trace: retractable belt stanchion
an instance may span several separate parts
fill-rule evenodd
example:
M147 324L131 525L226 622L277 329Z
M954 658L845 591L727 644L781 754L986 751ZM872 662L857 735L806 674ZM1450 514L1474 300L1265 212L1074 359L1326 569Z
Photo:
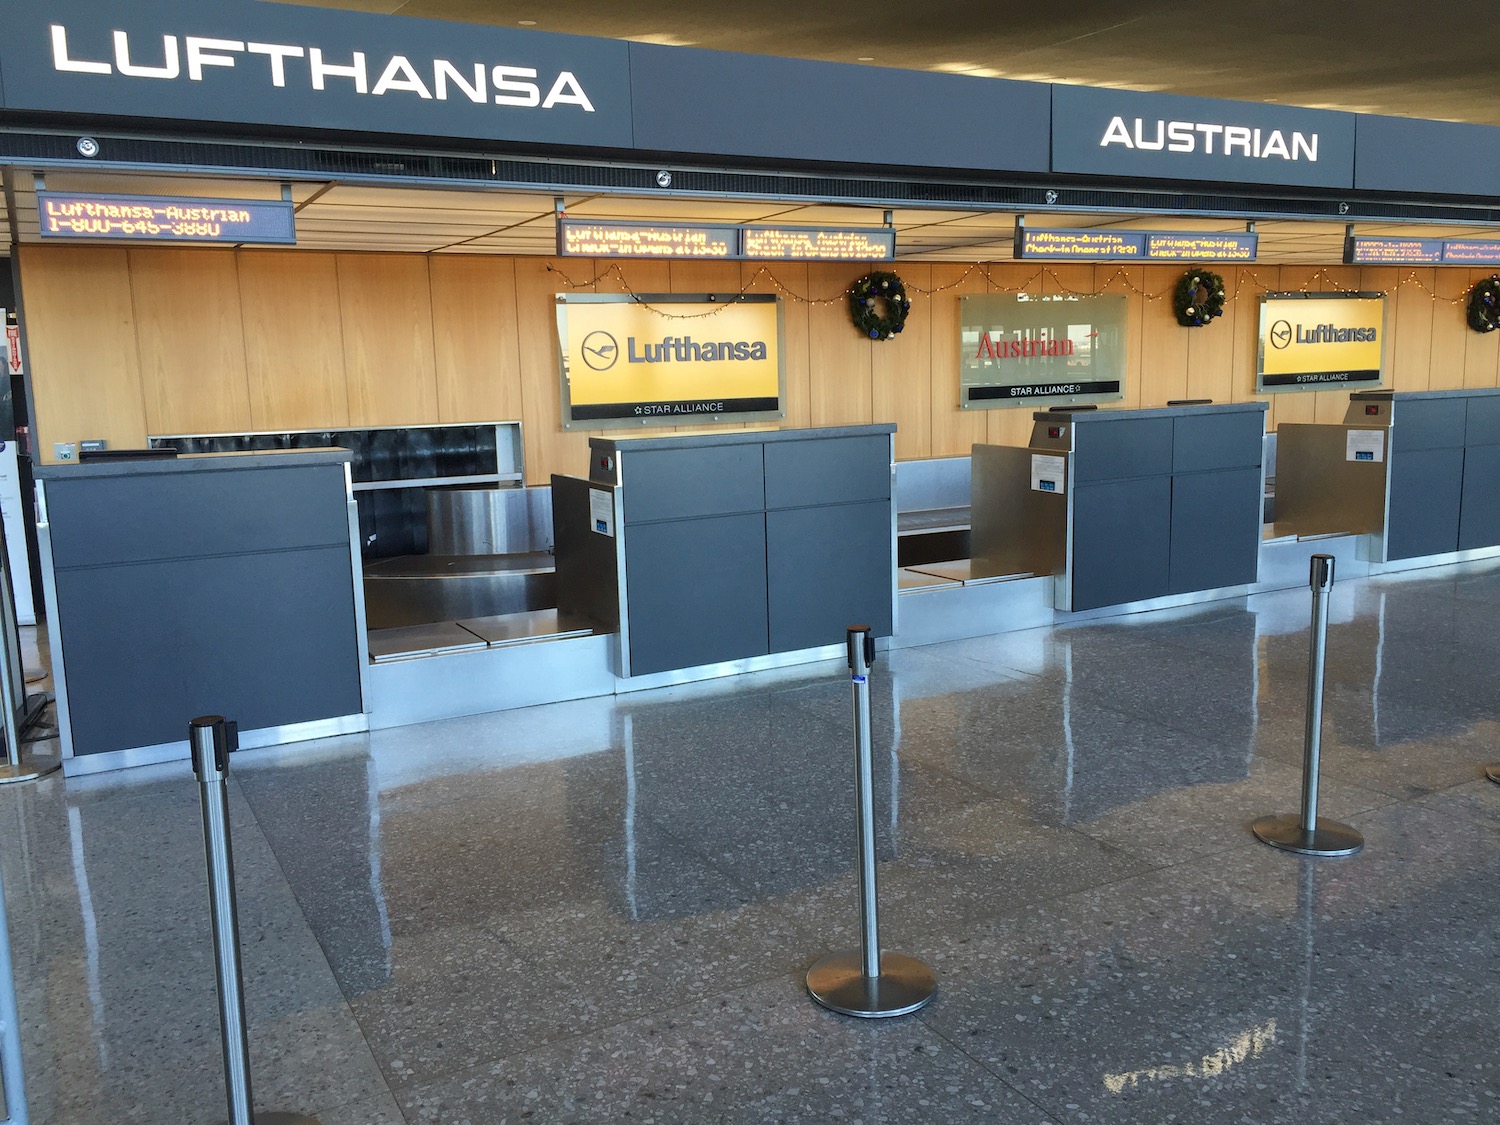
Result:
M3 710L7 762L0 764L0 784L28 781L44 776L60 768L60 760L27 765L21 762L21 738L26 728L40 713L47 701L47 696L36 696L29 701L25 695L20 650L20 642L3 526L0 526L0 615L4 616L0 623L0 706Z
M1486 771L1487 775L1491 781L1500 784L1500 764L1488 766Z
M1304 755L1302 815L1269 816L1256 820L1252 826L1253 833L1267 845L1299 854L1334 857L1352 855L1363 847L1364 839L1358 831L1349 826L1317 815L1328 607L1327 596L1334 582L1334 557L1318 553L1311 558L1310 583L1313 598Z
M850 626L847 631L847 650L853 685L853 713L855 730L857 811L861 898L862 948L829 955L814 964L805 978L809 994L822 1006L846 1015L871 1018L903 1015L919 1009L930 1000L936 989L935 975L925 963L902 953L880 949L876 878L871 721L868 671L875 658L874 639L868 626Z
M254 1113L252 1095L230 831L227 780L230 736L223 716L203 716L190 721L190 739L193 769L200 785L224 1057L226 1090L229 1112L228 1125L319 1125L315 1118L286 1112Z

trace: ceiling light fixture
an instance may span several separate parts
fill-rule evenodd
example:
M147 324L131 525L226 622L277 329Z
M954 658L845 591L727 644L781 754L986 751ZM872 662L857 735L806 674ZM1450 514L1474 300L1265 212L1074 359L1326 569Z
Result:
M537 20L518 20L518 25L526 27L532 27L537 25Z

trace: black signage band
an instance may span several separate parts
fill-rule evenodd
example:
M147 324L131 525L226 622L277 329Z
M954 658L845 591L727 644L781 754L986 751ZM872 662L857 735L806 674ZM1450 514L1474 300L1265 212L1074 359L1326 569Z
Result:
M970 401L982 401L1082 394L1109 394L1121 392L1121 383L1117 380L1094 380L1092 381L976 387L968 388L967 396Z
M613 403L586 405L572 404L570 413L574 421L673 416L742 414L748 413L777 412L780 408L779 400L773 396L760 397L659 401L632 403Z
M1293 386L1326 383L1336 384L1364 382L1379 382L1381 377L1380 370L1364 370L1296 373L1262 376L1261 382L1264 387Z

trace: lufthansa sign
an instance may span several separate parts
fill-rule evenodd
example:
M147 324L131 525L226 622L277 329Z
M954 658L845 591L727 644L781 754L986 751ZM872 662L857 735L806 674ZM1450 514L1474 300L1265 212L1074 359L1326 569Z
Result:
M596 428L779 418L782 414L782 358L780 344L780 305L774 296L757 294L724 298L680 295L639 296L578 294L557 296L564 428Z
M1222 100L1061 85L1053 86L1053 171L1138 178L1244 182L1336 188L1353 186L1355 115L1343 113Z
M1362 390L1381 384L1385 304L1384 294L1372 293L1283 294L1267 293L1261 302L1257 392L1303 389L1326 389L1331 386L1352 386Z
M632 142L627 43L269 3L139 0L117 5L88 0L48 0L46 4L0 2L4 23L4 92L6 109L373 131L388 133L626 147Z

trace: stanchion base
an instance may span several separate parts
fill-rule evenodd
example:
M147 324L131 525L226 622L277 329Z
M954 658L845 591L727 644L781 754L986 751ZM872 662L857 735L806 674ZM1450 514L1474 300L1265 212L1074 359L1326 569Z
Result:
M60 760L44 761L40 762L24 763L14 766L8 764L0 765L0 785L34 780L47 775L60 769Z
M1486 773L1489 779L1493 782L1500 784L1500 764L1488 766Z
M808 972L806 982L809 993L816 1002L829 1009L850 1016L869 1018L899 1016L918 1010L932 998L937 986L933 971L921 961L899 952L883 951L880 956L880 977L872 978L864 975L862 954L859 949L830 955L819 960Z
M1363 849L1364 840L1361 834L1350 826L1322 817L1317 817L1315 830L1308 832L1302 826L1300 815L1288 814L1258 819L1252 824L1252 831L1261 841L1273 847L1298 854L1329 857L1349 856Z
M320 1125L318 1119L300 1113L272 1111L270 1112L257 1112L253 1114L254 1125Z

